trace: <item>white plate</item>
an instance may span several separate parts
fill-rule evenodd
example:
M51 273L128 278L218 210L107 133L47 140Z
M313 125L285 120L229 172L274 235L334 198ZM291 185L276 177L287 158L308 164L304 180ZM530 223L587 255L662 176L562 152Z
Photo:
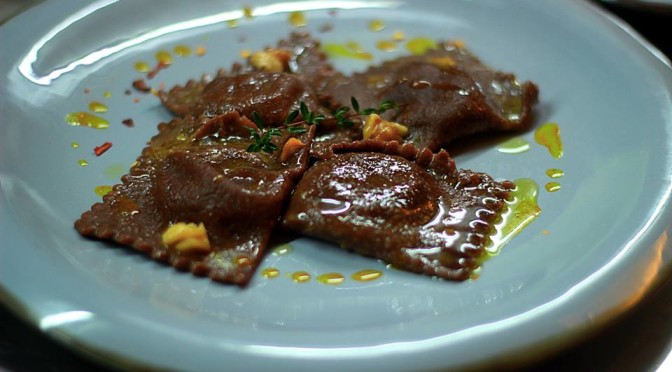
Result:
M2 118L0 129L1 215L0 276L2 300L46 332L69 345L116 364L199 370L257 370L271 366L276 370L393 370L454 368L536 357L615 317L634 305L669 270L671 255L669 240L672 155L672 71L664 58L623 25L584 1L385 1L255 2L253 19L241 19L237 28L229 28L225 20L240 17L247 2L97 1L83 8L80 1L47 1L2 25L0 62ZM83 239L72 228L73 221L100 198L92 192L97 185L111 185L136 157L160 121L170 118L153 95L123 94L140 74L132 67L139 60L153 61L155 52L180 44L206 47L206 55L178 58L151 82L169 86L231 64L243 49L255 50L274 43L294 30L287 20L289 10L305 10L309 31L326 42L354 41L375 52L375 43L402 29L407 37L458 38L489 64L540 84L541 94L537 123L559 122L566 155L558 160L533 142L533 132L523 134L533 145L529 152L510 156L488 146L459 154L458 166L487 172L499 178L531 178L541 185L551 180L543 173L550 167L565 171L560 192L540 192L542 215L486 264L478 280L455 284L388 269L382 264L305 238L293 243L294 251L285 256L269 255L261 267L276 266L284 274L272 280L256 276L249 288L243 290L177 272L130 251ZM366 283L349 280L338 286L293 282L283 275L300 269L315 275L327 272L351 273L366 268L384 270L383 278ZM109 130L69 127L63 120L66 113L85 110L93 99L108 105ZM340 59L339 66L348 70L365 69L366 63ZM114 146L100 158L92 155L92 149L109 140ZM372 19L383 19L387 27L378 33L368 30ZM126 117L136 121L133 129L120 124ZM376 62L397 55L376 52ZM78 165L79 158L89 160L86 168ZM319 32L326 23L334 28L328 32Z

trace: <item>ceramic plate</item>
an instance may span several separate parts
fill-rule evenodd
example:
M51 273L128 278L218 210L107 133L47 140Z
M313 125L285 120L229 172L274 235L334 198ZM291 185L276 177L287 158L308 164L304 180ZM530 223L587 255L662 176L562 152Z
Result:
M2 25L0 158L1 210L0 278L3 301L48 334L79 350L117 365L194 370L258 370L272 366L276 370L394 370L455 368L539 357L631 308L668 270L672 253L669 242L672 153L672 71L662 56L625 26L584 1L356 1L254 2L250 18L244 16L247 2L203 1L195 4L177 1L96 1L86 5L74 0L45 2ZM157 123L170 118L154 96L132 90L131 81L146 75L136 70L142 60L154 68L158 51L166 51L174 60L149 83L170 86L232 64L243 53L271 45L298 28L289 18L294 10L305 17L306 29L325 43L356 43L374 56L373 62L345 58L334 61L344 71L364 70L368 65L406 53L404 40L397 42L398 52L383 52L376 47L379 40L392 40L399 30L405 38L460 39L488 64L538 83L542 92L535 123L557 122L565 153L557 159L534 140L534 130L519 136L530 144L529 151L511 155L498 151L498 143L511 137L500 137L456 154L458 166L486 172L500 179L529 178L539 185L538 203L543 213L485 264L478 279L457 284L385 268L384 264L306 238L291 242L291 252L269 253L260 268L276 267L281 275L269 280L257 274L248 289L235 288L179 272L125 249L81 238L72 227L79 215L100 199L95 188L115 184L156 130ZM64 118L72 112L91 112L94 100L110 109L97 115L110 123L104 131L68 125ZM364 282L349 279L352 273L366 269L382 271L380 279ZM347 279L339 285L325 285L314 278L334 271ZM304 270L313 279L299 284L285 275ZM105 154L95 157L93 149L108 141L113 145ZM564 176L553 180L546 175L547 169L562 169ZM554 180L562 189L550 193L543 187ZM375 31L373 20L381 20L385 28ZM133 128L121 123L132 118Z

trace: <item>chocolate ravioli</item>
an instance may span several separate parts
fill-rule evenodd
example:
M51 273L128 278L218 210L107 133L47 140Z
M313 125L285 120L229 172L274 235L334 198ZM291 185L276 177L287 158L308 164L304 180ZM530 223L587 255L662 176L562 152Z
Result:
M193 118L175 119L159 127L160 132L152 140L128 175L105 196L102 203L97 203L74 224L82 235L109 240L138 249L151 255L156 260L168 262L179 269L188 270L198 275L206 275L217 281L246 285L262 257L271 233L281 214L284 201L305 169L312 130L297 136L305 146L284 161L279 160L280 153L248 152L247 148L252 142L248 128L255 125L235 111L212 118ZM211 246L210 250L184 251L169 247L161 237L168 227L177 223L203 223ZM286 135L273 139L279 148L290 138Z
M421 56L402 57L371 68L365 72L348 76L334 69L317 41L304 33L297 33L264 51L282 55L282 70L269 71L249 60L211 78L190 81L158 93L163 105L178 118L159 125L159 134L154 136L128 175L74 224L83 236L114 241L135 248L176 267L223 282L245 285L258 265L273 229L283 217L281 226L307 235L332 241L365 255L377 257L403 269L459 281L470 277L484 255L485 243L513 185L509 182L497 182L485 174L456 169L452 159L441 148L459 138L479 132L526 129L530 125L532 108L539 92L533 83L518 84L513 75L491 70L461 46L447 42ZM250 119L257 115L270 127L282 126L284 119L304 103L311 112L328 116L330 111L350 104L350 97L356 97L362 107L376 107L382 100L393 100L399 107L382 116L409 128L403 143L362 140L363 117L353 117L356 126L344 130L328 119L301 134L272 136L272 143L280 149L272 154L247 151L251 144L250 131L259 129ZM173 225L203 223L210 244L207 249L184 250L167 243L162 234ZM280 151L293 135L301 147L285 159Z
M333 74L327 77L320 96L333 106L349 105L351 95L355 96L362 107L375 107L384 100L391 100L398 105L399 109L385 113L383 118L408 126L409 135L405 140L418 147L437 151L458 139L475 134L487 132L518 131L528 129L532 122L532 109L538 99L538 87L532 82L519 83L513 74L493 70L483 63L459 43L449 42L438 42L436 48L421 55L407 56L388 61L351 76Z
M488 175L467 170L457 170L451 157L443 149L435 154L427 149L420 151L410 144L400 145L396 142L363 141L334 147L334 155L327 159L319 161L306 172L296 187L282 225L295 232L334 242L340 246L364 255L378 258L400 269L455 280L468 279L483 259L488 236L493 232L493 222L506 207L505 202L514 186L511 182L496 182Z

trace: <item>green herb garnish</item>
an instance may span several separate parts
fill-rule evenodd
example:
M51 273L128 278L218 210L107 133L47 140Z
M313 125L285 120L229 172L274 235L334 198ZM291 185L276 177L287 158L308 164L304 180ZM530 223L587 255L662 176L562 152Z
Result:
M351 107L341 107L332 112L332 116L328 117L322 114L317 114L309 110L308 106L302 101L300 102L299 109L290 112L283 122L283 126L276 128L267 129L260 114L256 111L252 111L252 121L257 125L258 129L249 128L251 134L251 138L254 142L248 146L247 152L258 152L262 151L271 154L278 149L276 145L272 143L273 136L282 136L283 129L292 134L302 134L306 132L306 128L299 125L303 124L310 125L318 125L324 121L330 120L334 120L339 128L343 129L352 127L356 124L351 120L354 117L374 114L381 114L389 110L398 108L397 104L393 101L387 100L380 102L377 108L366 108L360 111L360 105L355 97L351 97ZM300 113L303 120L294 122Z
M271 154L278 149L276 145L272 143L272 137L277 136L281 136L283 132L278 128L274 128L266 129L260 114L256 111L252 111L252 119L259 129L248 128L249 131L254 142L248 146L247 151L250 152L258 152L262 151Z

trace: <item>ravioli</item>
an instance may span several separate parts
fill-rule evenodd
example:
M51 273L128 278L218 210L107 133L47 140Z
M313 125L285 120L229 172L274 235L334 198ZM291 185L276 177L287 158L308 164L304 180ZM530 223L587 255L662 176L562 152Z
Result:
M283 220L283 226L297 233L330 241L342 247L364 255L378 258L400 269L453 280L467 280L479 266L486 253L485 247L494 228L493 222L506 208L506 202L514 185L509 181L497 182L487 175L466 170L457 170L451 157L443 150L433 154L428 150L421 151L410 145L366 141L335 147L332 157L317 162L304 175L296 187Z
M105 196L102 203L97 203L75 223L76 229L83 235L131 246L150 255L155 260L168 262L174 267L212 278L217 281L242 285L247 284L263 256L272 231L281 215L285 200L307 166L308 150L313 131L309 130L297 138L306 145L283 162L277 154L247 151L250 141L247 128L251 123L234 112L210 119L176 119L160 127L160 133L154 137L128 175ZM170 226L178 223L204 224L211 247L207 250L177 249L166 244L162 236ZM289 137L275 139L280 147Z
M379 258L401 269L457 281L471 278L484 257L494 221L504 212L513 184L482 173L458 169L445 147L475 133L524 130L530 126L539 90L532 82L518 83L514 75L492 70L461 46L447 41L425 54L398 58L349 76L335 69L317 40L304 33L296 33L274 46L252 54L244 63L235 63L228 71L219 70L213 79L206 77L158 93L162 103L176 118L161 125L123 181L74 223L81 235L132 247L174 267L221 282L246 286L260 263L272 234L283 229L334 243L367 256ZM348 105L377 108L384 101L393 102L392 109L376 111L375 117ZM385 124L384 136L365 139L369 123ZM344 108L350 125L346 126L335 118Z

